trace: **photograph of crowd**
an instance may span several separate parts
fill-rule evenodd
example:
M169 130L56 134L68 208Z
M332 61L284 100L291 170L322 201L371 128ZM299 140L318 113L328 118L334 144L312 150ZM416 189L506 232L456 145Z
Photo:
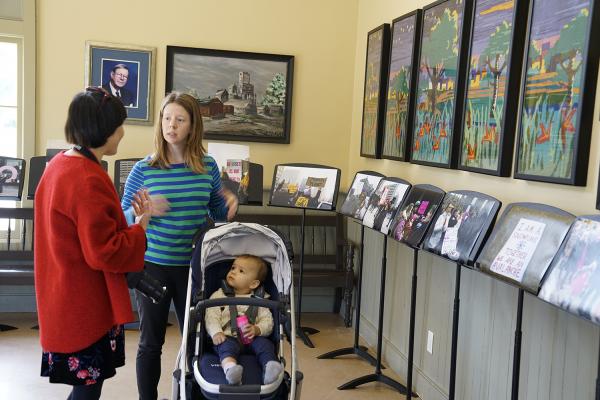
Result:
M377 188L368 201L367 209L362 220L364 226L370 227L383 233L387 234L394 215L398 207L401 203L410 186L407 182L403 181L395 180L384 178L379 183Z
M441 190L431 190L435 187L428 185L417 185L412 187L400 209L396 214L392 222L390 232L390 236L398 241L406 243L414 248L419 246L431 221L435 213L442 201L445 193Z
M21 159L6 157L0 157L0 200L20 200L24 178L25 161Z
M543 284L539 294L540 298L565 310L595 323L600 323L600 294L597 290L600 286L600 271L598 265L600 258L600 221L586 217L579 217L574 223L558 253L551 264L548 275Z
M282 165L276 165L270 197L270 205L288 207L292 207L327 210L334 210L339 186L340 170L335 168L314 166Z
M377 175L373 175L357 172L348 193L341 208L341 213L349 217L362 220L365 213L371 196L374 192L383 176Z
M472 193L450 192L445 197L434 218L434 223L427 233L424 244L424 249L454 261L465 264L472 263L475 255L473 251L476 243L481 235L486 233L497 213L500 205L497 200L479 193Z

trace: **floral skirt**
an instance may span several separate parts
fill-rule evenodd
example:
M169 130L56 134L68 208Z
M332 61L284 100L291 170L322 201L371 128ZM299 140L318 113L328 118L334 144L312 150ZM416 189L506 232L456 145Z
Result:
M124 344L125 340L123 326L115 326L99 340L85 349L71 353L42 352L41 376L49 377L50 383L61 383L75 386L80 385L91 385L109 378L116 374L116 368L123 366L125 362Z

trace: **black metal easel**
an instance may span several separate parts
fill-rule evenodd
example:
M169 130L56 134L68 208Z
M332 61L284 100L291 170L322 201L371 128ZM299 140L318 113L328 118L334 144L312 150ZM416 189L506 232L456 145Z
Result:
M456 262L455 292L454 296L453 317L451 347L450 373L449 392L448 400L454 400L455 396L456 366L457 358L457 350L458 330L459 318L460 296L461 265L462 264Z
M302 210L301 237L301 247L300 258L299 275L298 294L297 327L297 334L308 347L314 348L314 345L307 335L319 333L320 331L316 329L309 327L305 327L301 325L302 296L303 281L304 259L305 226L306 209L304 207Z
M525 290L519 287L515 334L514 343L513 366L512 376L511 395L511 400L517 400L519 396L520 363L521 357L522 326L524 296Z
M372 382L380 382L392 387L402 394L408 393L407 388L395 380L389 377L384 375L381 371L382 368L381 363L383 332L384 302L385 298L386 270L387 256L386 258L387 248L387 236L384 236L381 276L381 284L379 310L377 341L377 353L375 371L373 374L366 375L352 380L338 387L339 390L353 389L360 385Z
M407 386L406 384L407 393L411 393L413 397L417 395L412 392L413 358L414 356L414 337L415 327L416 305L417 281L418 259L418 249L413 247L413 267L411 287L410 313L409 330L408 355L407 366Z
M599 357L597 373L596 386L596 391L595 400L600 400L600 348L599 350Z
M361 225L360 260L359 258L356 298L355 314L354 341L353 346L339 349L328 352L318 356L317 359L332 359L344 355L354 354L368 361L371 365L376 366L377 360L367 352L367 348L359 344L360 311L361 305L362 281L364 242L364 234L365 230L364 225Z

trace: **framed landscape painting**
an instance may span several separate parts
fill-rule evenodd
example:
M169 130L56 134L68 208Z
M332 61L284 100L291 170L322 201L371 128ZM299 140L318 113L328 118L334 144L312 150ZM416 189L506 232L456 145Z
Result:
M282 55L185 47L167 46L166 92L178 91L190 94L199 101L204 127L204 135L205 139L279 143L286 144L290 142L293 73L294 57L290 55Z
M363 109L361 135L361 148L360 155L364 157L375 158L380 158L386 90L387 73L389 58L389 49L390 31L389 24L384 24L368 32L367 44L363 103Z
M423 11L423 21L420 38L419 72L417 77L415 118L413 122L412 137L411 162L419 164L448 168L456 166L458 144L455 133L460 127L460 121L465 78L460 74L467 62L464 42L472 8L472 2L461 0L442 0L425 7Z
M600 46L592 41L599 37L599 3L592 0L532 0L530 6L529 31L521 92L521 106L515 167L515 178L581 186L586 184L598 65Z
M411 139L411 129L414 112L414 97L416 82L416 66L415 61L418 54L419 44L417 38L421 28L422 12L420 9L395 19L392 23L390 58L388 72L387 94L385 101L385 115L382 158L404 161L409 159L408 144Z
M509 176L511 171L516 118L518 113L518 102L513 100L518 97L524 39L526 29L528 0L516 0L508 3L504 0L475 0L469 52L469 68L465 71L467 88L464 103L458 168L471 171L500 176Z

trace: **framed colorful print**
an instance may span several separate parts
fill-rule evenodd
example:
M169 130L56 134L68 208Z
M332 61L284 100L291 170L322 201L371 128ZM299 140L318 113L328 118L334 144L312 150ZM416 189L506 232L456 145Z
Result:
M273 179L271 188L269 205L274 206L334 211L336 207L341 171L337 168L322 165L310 164L277 164L274 169Z
M594 105L600 46L592 42L600 36L599 3L593 0L531 0L529 15L529 25L525 63L521 87L521 109L518 127L518 136L514 178L582 186L586 184Z
M377 172L373 171L359 171L356 174L340 210L340 213L351 218L362 220L368 206L370 197L375 191L378 186L379 182L384 176Z
M518 102L506 100L518 98L525 33L527 18L528 0L517 0L509 3L504 0L475 0L474 5L474 15L471 26L468 70L464 71L467 88L464 100L458 168L465 170L500 176L509 176L511 172L516 120L518 112Z
M412 128L411 162L426 165L449 168L454 168L456 164L458 144L454 133L459 130L465 77L461 72L465 68L467 59L465 40L467 36L472 6L472 1L456 0L441 0L423 8L423 21L420 37L419 72L417 78L415 115Z
M441 205L438 209L424 239L423 249L453 261L456 261L466 266L473 266L485 240L489 235L501 204L497 199L482 193L471 191L453 191L446 194Z
M409 159L409 145L411 138L411 129L414 112L414 101L417 69L415 61L418 55L419 43L416 39L421 29L422 11L419 9L393 20L392 25L390 57L388 72L387 93L385 100L385 113L382 158L404 161Z
M494 228L492 233L476 263L477 268L492 276L517 286L537 296L543 278L576 216L560 209L543 204L533 203L513 203L508 205Z
M361 135L361 148L360 155L364 157L375 158L380 158L381 154L381 148L386 91L387 70L389 61L389 51L390 31L389 24L384 24L368 32L367 44L363 103L363 109Z
M177 91L189 93L199 101L204 125L204 135L205 139L289 144L290 138L294 56L284 55L185 47L167 46L166 82L165 87L166 92Z
M418 248L436 212L444 197L445 192L436 186L425 184L420 184L412 187L393 219L390 227L389 236L413 248Z
M598 261L600 257L600 216L579 216L571 227L561 247L549 268L547 276L544 280L538 297L566 311L600 325L600 293L598 289L600 282L600 270Z
M120 98L126 108L128 117L125 122L131 124L152 125L153 117L154 91L154 76L156 49L152 47L147 47L87 41L86 45L85 86L101 86L115 96Z

